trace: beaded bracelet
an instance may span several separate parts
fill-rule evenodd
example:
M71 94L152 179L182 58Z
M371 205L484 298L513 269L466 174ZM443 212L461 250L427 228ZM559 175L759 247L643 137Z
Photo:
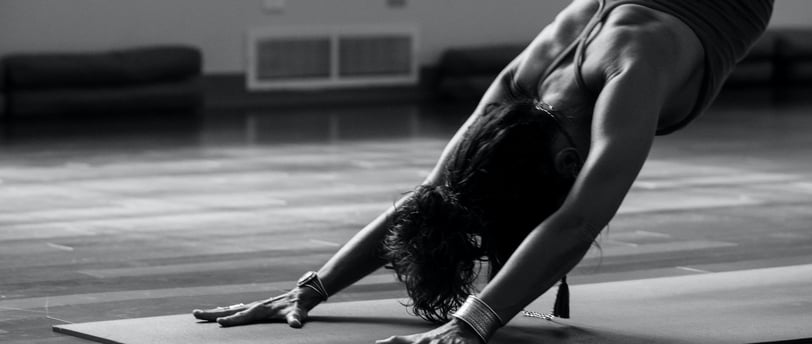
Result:
M483 301L474 295L470 295L463 304L452 316L464 322L471 327L480 339L482 339L483 343L487 343L490 338L497 329L504 325L503 321L493 309Z

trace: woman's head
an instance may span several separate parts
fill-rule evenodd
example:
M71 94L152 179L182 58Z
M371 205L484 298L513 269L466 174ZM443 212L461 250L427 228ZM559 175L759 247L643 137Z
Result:
M386 257L399 278L405 285L411 299L414 313L427 320L438 322L447 320L447 315L462 304L458 302L471 293L473 284L478 274L475 270L475 261L484 255L475 233L484 226L475 210L462 204L457 193L444 186L419 186L404 202L399 205L392 219L392 225L384 244Z
M572 140L548 109L540 108L532 100L490 105L465 133L445 164L441 180L435 185L418 187L396 210L391 219L391 229L385 241L385 255L401 281L405 282L415 314L429 320L443 321L473 292L473 284L478 274L476 260L487 256L494 274L530 231L559 207L570 188L580 165L580 158Z

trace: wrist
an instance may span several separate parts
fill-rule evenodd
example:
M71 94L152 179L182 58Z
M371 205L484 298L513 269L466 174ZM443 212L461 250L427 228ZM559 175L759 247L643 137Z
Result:
M473 328L461 319L452 316L448 324L452 326L459 335L463 338L476 341L482 344L486 344Z
M297 286L292 291L293 295L295 295L296 301L301 307L308 311L312 310L314 308L322 302L323 300L322 296L314 290L310 288Z
M495 311L486 303L474 295L470 295L462 305L452 316L464 323L470 328L483 343L487 343L493 334L504 325L503 321Z
M311 289L321 296L321 301L326 301L330 295L321 280L317 272L313 271L307 271L297 282L297 287L299 287Z

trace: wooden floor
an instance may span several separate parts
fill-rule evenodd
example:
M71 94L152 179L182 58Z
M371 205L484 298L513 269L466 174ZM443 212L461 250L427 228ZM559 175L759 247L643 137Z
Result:
M5 124L0 151L0 343L82 343L78 339L52 333L49 326L56 324L175 314L205 307L251 301L287 290L303 271L317 268L355 232L426 175L443 146L470 106L400 106L272 111L239 114L211 114L190 118L113 119L63 122L29 121ZM572 272L571 283L578 284L812 263L812 105L719 105L686 131L657 139L651 156L617 216L584 261ZM364 300L404 296L403 290L387 271L379 271L331 300ZM573 299L573 313L577 316L577 301Z

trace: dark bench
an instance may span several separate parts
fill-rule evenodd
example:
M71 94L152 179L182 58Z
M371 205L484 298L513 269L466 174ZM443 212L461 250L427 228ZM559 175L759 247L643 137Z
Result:
M5 95L4 107L6 115L12 117L82 115L126 114L144 112L179 111L196 111L202 104L202 89L200 79L202 71L202 55L198 49L185 46L158 46L101 52L73 53L42 53L16 54L3 57L0 63L0 87Z
M812 29L778 29L766 32L749 53L739 64L730 76L724 88L733 89L751 88L767 89L770 96L779 99L794 92L808 92L812 84ZM432 84L433 90L439 97L452 98L473 98L480 97L500 71L523 49L526 44L513 44L449 49L442 55L437 68L435 80Z

